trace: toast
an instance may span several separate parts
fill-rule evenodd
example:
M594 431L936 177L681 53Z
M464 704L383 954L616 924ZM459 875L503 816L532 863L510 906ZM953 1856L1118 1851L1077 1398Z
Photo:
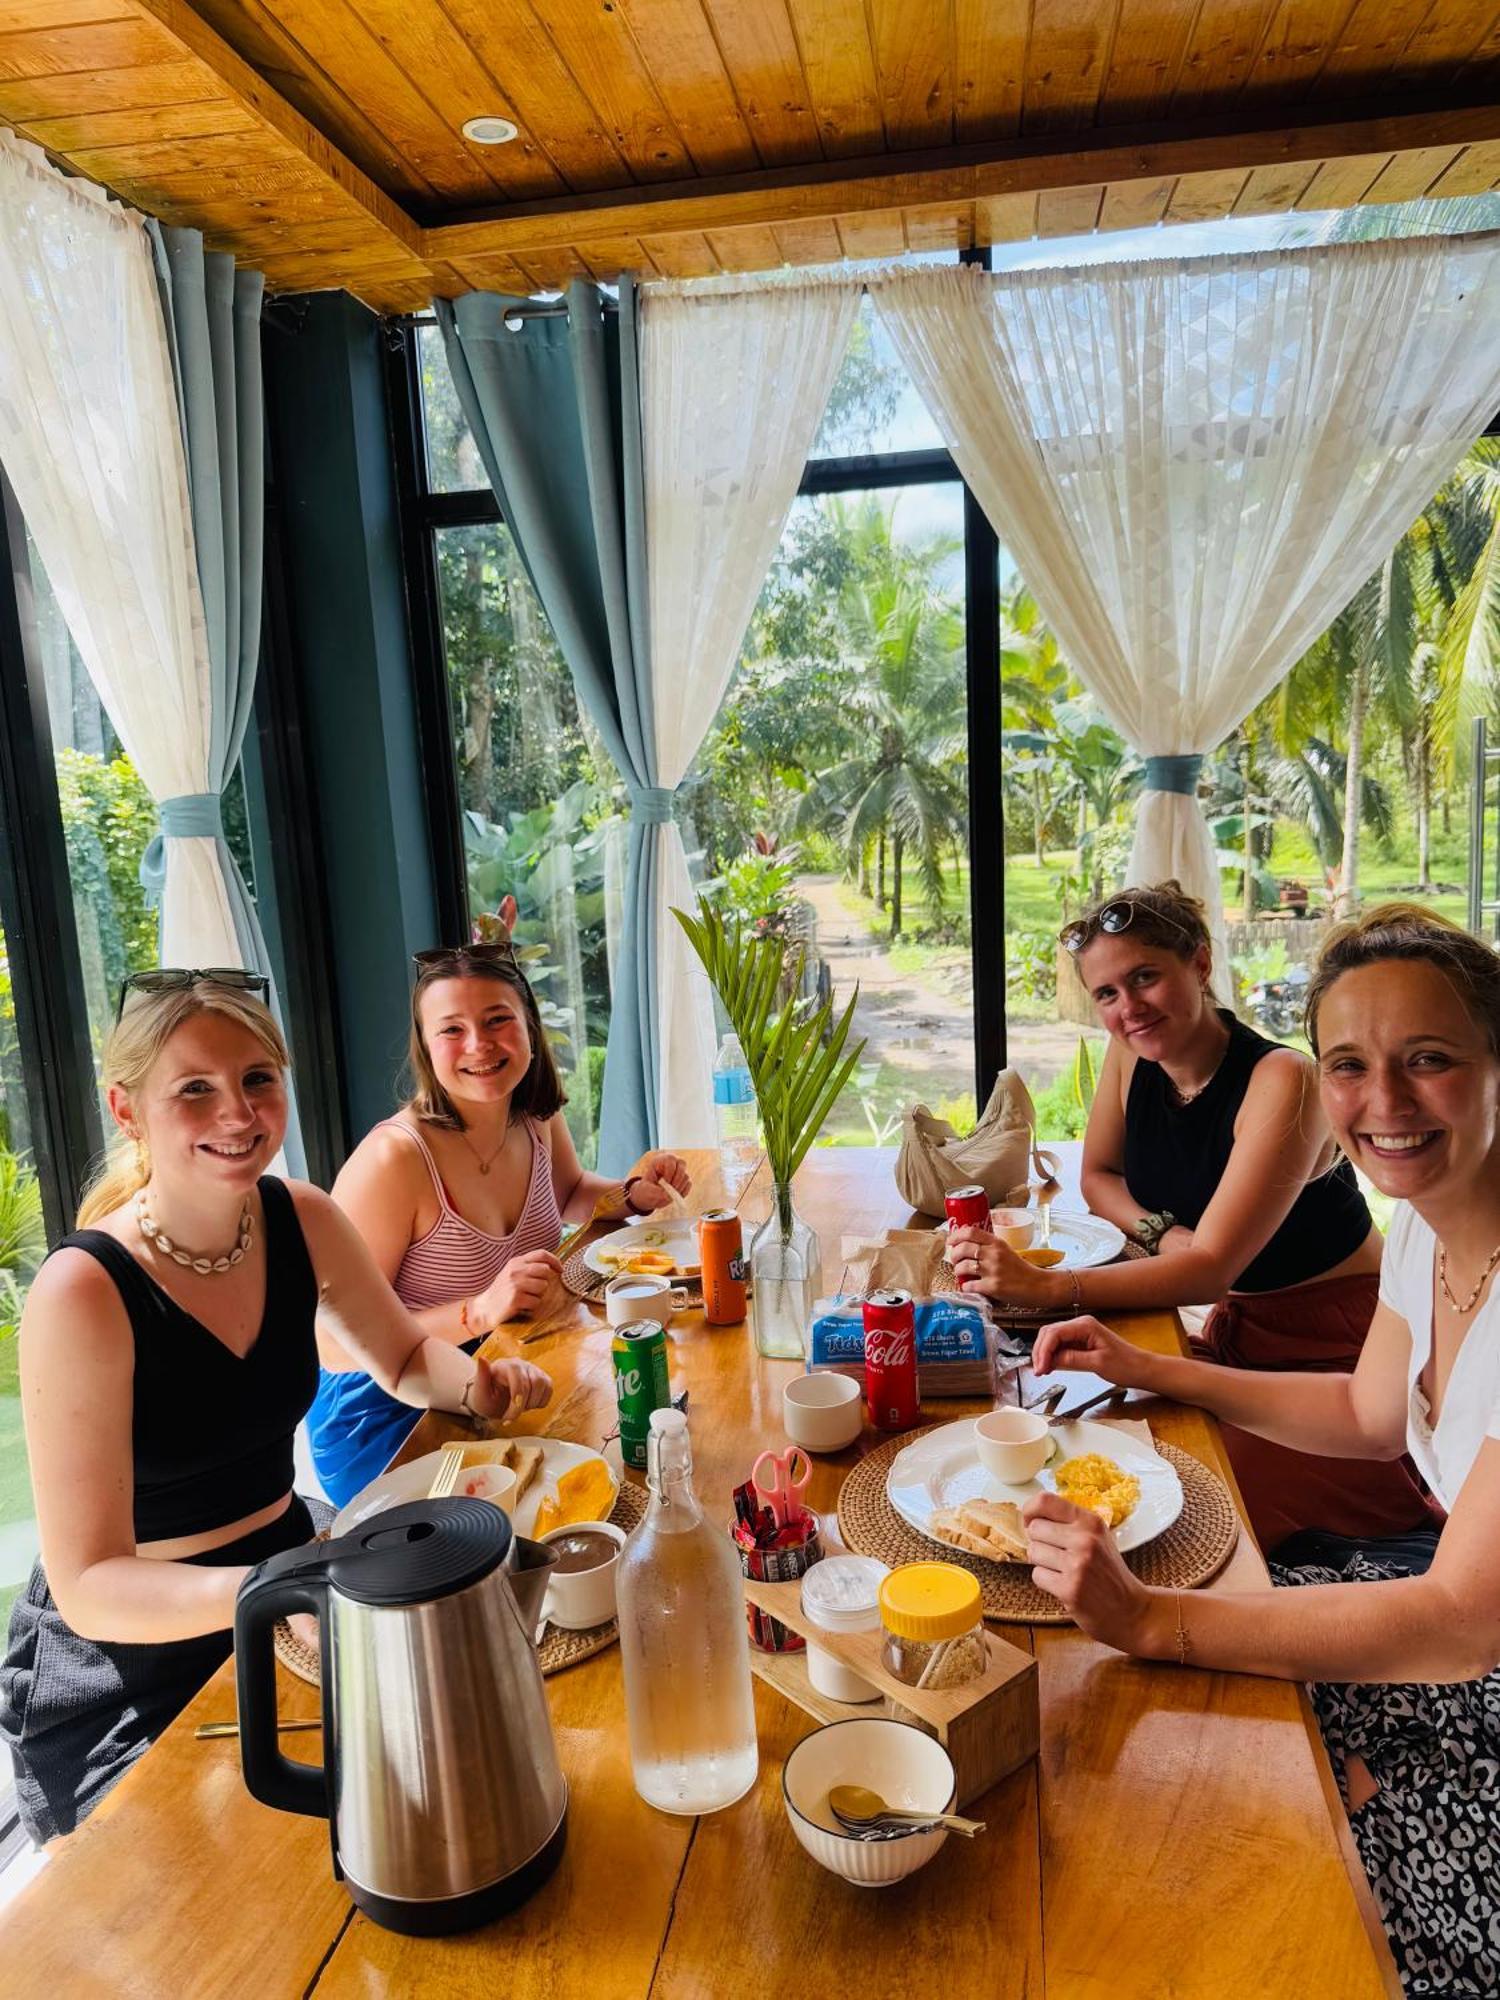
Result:
M1000 1562L1025 1562L1027 1558L1027 1538L1020 1510L1013 1502L980 1500L967 1501L956 1508L939 1510L931 1517L930 1530L938 1538L967 1551Z
M541 1471L544 1455L541 1447L537 1444L521 1440L513 1440L507 1461L517 1474L516 1501L520 1500Z

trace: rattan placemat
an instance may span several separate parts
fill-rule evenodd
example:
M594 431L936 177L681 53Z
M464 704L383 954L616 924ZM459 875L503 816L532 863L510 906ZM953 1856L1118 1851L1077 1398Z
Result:
M554 1674L605 1650L617 1641L618 1625L613 1619L603 1626L581 1631L566 1631L548 1623L537 1651L544 1676ZM274 1631L274 1648L277 1659L298 1678L317 1686L321 1678L318 1650L299 1641L285 1621L278 1621ZM649 1499L645 1488L627 1482L621 1486L610 1521L628 1534L643 1519Z
M599 1274L585 1262L586 1247L569 1257L562 1265L561 1275L564 1286L574 1296L593 1303L602 1303L604 1291L613 1274ZM674 1276L669 1282L685 1289L690 1306L702 1306L702 1279Z
M1053 1597L1033 1584L1029 1565L996 1563L938 1543L912 1528L893 1508L886 1491L887 1475L897 1453L924 1433L916 1430L891 1439L860 1461L847 1478L839 1496L837 1515L840 1535L852 1551L875 1557L892 1566L940 1558L968 1569L980 1582L984 1614L995 1621L1061 1625L1072 1622ZM1178 1520L1158 1538L1125 1556L1126 1565L1147 1585L1181 1589L1199 1587L1219 1572L1235 1547L1240 1527L1230 1493L1220 1478L1188 1453L1155 1439L1155 1447L1176 1469L1183 1485L1184 1505Z

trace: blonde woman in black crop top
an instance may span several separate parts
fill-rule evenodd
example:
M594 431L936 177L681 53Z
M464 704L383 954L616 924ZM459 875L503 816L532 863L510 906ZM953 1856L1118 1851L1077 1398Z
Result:
M1153 1256L1072 1274L1034 1269L991 1235L955 1231L952 1254L961 1284L992 1296L1055 1306L1060 1318L1072 1313L1217 1303L1202 1337L1211 1357L1233 1367L1350 1370L1358 1358L1377 1298L1381 1243L1348 1164L1338 1160L1308 1057L1254 1034L1213 1000L1209 938L1200 904L1169 882L1121 892L1062 933L1110 1040L1085 1136L1082 1189L1089 1208L1149 1245ZM1438 1519L1407 1465L1324 1460L1230 1430L1225 1438L1258 1538L1267 1550L1307 1527L1372 1538L1397 1534Z
M351 1223L321 1190L267 1176L285 1134L287 1053L273 1019L253 993L203 974L166 975L180 984L128 996L103 1060L109 1107L127 1148L84 1202L77 1231L48 1258L29 1295L20 1333L22 1399L42 1554L31 1584L15 1606L0 1681L0 1732L11 1744L24 1820L40 1840L73 1828L227 1655L237 1590L252 1564L310 1537L311 1521L292 1489L292 1435L316 1388L315 1314L385 1387L405 1402L501 1419L547 1401L550 1379L525 1362L480 1363L449 1342L427 1338L395 1297Z

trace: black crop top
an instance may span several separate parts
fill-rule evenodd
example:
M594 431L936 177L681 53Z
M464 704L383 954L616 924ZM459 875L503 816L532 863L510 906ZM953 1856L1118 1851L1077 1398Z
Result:
M263 1508L293 1489L293 1433L312 1402L320 1374L313 1327L319 1289L291 1196L282 1181L264 1176L258 1184L263 1206L267 1283L264 1313L256 1342L242 1360L170 1297L119 1241L103 1231L85 1230L69 1235L56 1247L80 1249L95 1257L115 1281L129 1316L135 1347L132 1430L134 1459L134 1528L137 1542L165 1540L217 1529Z
M1197 1226L1217 1189L1234 1146L1234 1123L1256 1064L1281 1045L1265 1038L1221 1008L1231 1039L1219 1068L1206 1088L1186 1106L1178 1103L1160 1065L1138 1060L1131 1079L1125 1113L1124 1179L1132 1197L1150 1211L1166 1210L1189 1229ZM1333 1169L1306 1184L1277 1230L1259 1253L1232 1281L1232 1290L1266 1293L1319 1278L1354 1253L1370 1232L1371 1217L1348 1160L1341 1158Z

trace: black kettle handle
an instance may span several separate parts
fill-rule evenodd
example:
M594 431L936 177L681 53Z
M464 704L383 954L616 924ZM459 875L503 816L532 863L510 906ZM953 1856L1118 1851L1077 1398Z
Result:
M323 1681L324 1765L291 1761L281 1752L277 1730L274 1625L289 1612L310 1612L318 1617L321 1654L326 1658L329 1635L327 1578L307 1563L307 1550L298 1548L276 1556L248 1573L238 1593L235 1621L235 1654L242 1771L249 1792L268 1807L325 1818L331 1812L326 1764L332 1759L331 1704L327 1680Z

